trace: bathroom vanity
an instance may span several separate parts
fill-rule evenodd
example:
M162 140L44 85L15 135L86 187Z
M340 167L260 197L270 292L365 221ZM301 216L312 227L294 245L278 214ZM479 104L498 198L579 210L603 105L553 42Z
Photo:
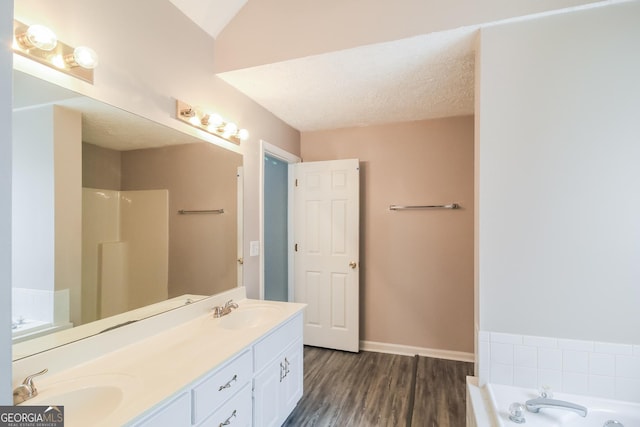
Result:
M302 396L303 386L302 304L253 300L245 299L244 288L238 288L134 324L14 362L14 387L20 384L26 372L36 372L48 367L50 373L34 379L39 395L23 403L27 405L65 405L65 426L217 426L279 426L284 422ZM213 318L210 309L232 298L240 306L223 317Z

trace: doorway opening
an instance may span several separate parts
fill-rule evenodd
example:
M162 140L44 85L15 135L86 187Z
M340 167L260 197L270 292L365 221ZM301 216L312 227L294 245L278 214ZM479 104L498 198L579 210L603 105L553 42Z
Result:
M293 257L292 253L293 241L293 200L292 196L293 176L290 165L300 162L300 158L265 141L261 141L261 169L260 220L261 249L260 266L260 299L279 301L293 301Z
M289 164L267 153L264 157L264 222L265 226L263 235L265 249L264 254L264 299L275 301L288 301L288 204L288 165Z

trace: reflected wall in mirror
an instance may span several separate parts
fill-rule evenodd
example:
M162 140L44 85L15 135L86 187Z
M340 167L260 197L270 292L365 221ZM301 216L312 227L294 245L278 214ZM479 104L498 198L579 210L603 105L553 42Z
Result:
M122 313L134 311L135 319L184 304L188 299L215 294L237 286L238 187L237 175L242 163L241 155L19 72L14 71L14 160L13 311L14 343L56 332L55 336L68 335L64 340L50 339L50 346L81 338L67 328L83 325L89 334L99 332L106 323L91 327L87 324L112 316L118 323L124 319ZM180 210L223 210L223 213L179 214ZM14 351L14 358L27 356L31 351Z

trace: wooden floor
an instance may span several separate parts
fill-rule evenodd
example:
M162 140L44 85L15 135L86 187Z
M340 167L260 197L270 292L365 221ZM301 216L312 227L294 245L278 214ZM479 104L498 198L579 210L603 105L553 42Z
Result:
M296 408L284 425L288 427L308 426L365 427L370 426L465 427L465 377L473 373L473 364L421 357L402 356L370 352L350 353L305 346L304 353L304 395Z

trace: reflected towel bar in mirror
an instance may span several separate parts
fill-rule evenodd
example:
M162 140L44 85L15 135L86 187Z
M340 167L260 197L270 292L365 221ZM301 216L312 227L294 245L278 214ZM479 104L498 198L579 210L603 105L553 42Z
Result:
M183 215L186 214L222 214L224 213L224 209L203 210L184 210L180 209L182 210L178 210L178 213Z
M459 209L460 205L456 203L450 203L452 204L440 205L419 205L415 206L401 205L390 205L388 210L407 210L430 209Z

